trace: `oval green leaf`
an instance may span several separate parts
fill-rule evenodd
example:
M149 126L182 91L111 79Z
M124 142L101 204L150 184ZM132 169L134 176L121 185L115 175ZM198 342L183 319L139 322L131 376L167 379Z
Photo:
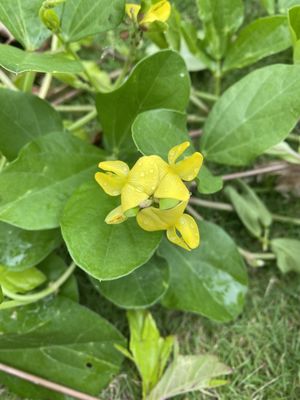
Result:
M199 248L188 252L164 240L159 249L159 254L167 260L170 268L170 281L169 288L163 300L163 305L169 308L201 314L213 320L222 322L229 321L237 317L243 307L245 294L247 290L247 274L243 260L240 255L234 242L221 228L214 224L200 221L199 226L202 240Z
M18 271L22 271L31 267L35 266L45 258L58 246L61 241L61 236L59 230L27 231L2 222L0 222L0 264L11 270Z
M98 164L104 157L104 153L97 148L67 133L61 132L51 134L41 137L30 143L22 150L19 157L0 174L0 220L22 228L30 230L51 229L59 226L59 219L65 203L76 188L86 181L92 180Z
M100 122L106 136L107 145L116 152L126 153L134 151L134 146L131 136L131 127L137 115L142 112L153 109L164 108L180 111L184 111L189 101L190 82L188 73L183 59L178 53L170 50L164 50L146 58L139 62L135 67L125 83L118 89L109 93L99 93L96 97L96 103Z
M10 160L16 158L21 148L27 143L39 136L45 135L52 132L63 130L62 121L59 114L46 102L33 95L1 88L0 91L0 118L1 122L0 131L0 152Z
M203 154L207 159L221 164L236 165L245 165L274 145L285 139L298 121L300 114L300 98L299 94L300 88L300 67L293 65L273 65L254 71L228 89L215 105L206 122L203 136L200 143Z
M76 264L92 276L101 280L110 280L118 278L128 274L148 261L153 254L161 239L161 232L147 232L139 228L134 218L131 218L121 224L115 225L109 225L105 223L105 218L109 212L119 204L120 200L106 195L96 183L92 182L83 186L74 193L66 205L61 221L62 233L70 253Z
M122 278L110 281L101 282L95 279L91 279L94 285L102 295L116 305L122 308L128 309L145 308L154 305L164 294L168 288L169 274L168 266L165 260L157 256L154 256L145 264L130 274Z

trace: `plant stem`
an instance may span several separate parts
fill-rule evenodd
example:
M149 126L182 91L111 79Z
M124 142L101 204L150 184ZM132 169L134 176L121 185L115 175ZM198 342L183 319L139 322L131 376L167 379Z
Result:
M294 134L293 135L292 133L288 135L287 139L291 141L295 142L299 144L300 142L300 135Z
M123 82L126 77L126 76L130 69L132 61L132 56L131 51L127 58L119 75L114 84L114 89L117 89Z
M289 217L283 216L276 214L272 214L272 217L274 221L284 222L286 223L290 223L296 225L300 225L300 219Z
M22 90L27 93L31 93L32 92L32 88L36 74L36 73L32 71L27 71L29 72L25 72L24 77L23 85L22 86Z
M75 390L50 381L45 379L18 369L12 367L2 363L0 363L0 370L8 374L22 379L32 383L33 384L40 386L65 395L74 398L81 400L99 400L99 398L94 397Z
M55 109L60 112L78 112L78 113L82 112L86 112L95 110L95 107L92 105L58 105L60 106L56 106Z
M252 176L260 175L282 170L286 169L290 166L286 163L281 163L279 164L271 165L264 167L258 168L251 170L234 173L222 176L222 179L225 181L237 179Z
M203 220L203 218L192 206L188 205L187 206L186 208L189 213L198 220Z
M66 271L54 282L49 284L47 288L39 292L31 294L19 295L21 294L16 294L4 288L2 288L4 295L9 298L17 302L16 306L19 305L23 305L31 303L36 302L56 292L67 280L71 275L76 267L76 265L73 261ZM3 302L5 303L0 304L0 309L4 309L2 307L7 302Z
M221 82L222 78L221 67L221 63L219 60L217 63L217 69L215 75L214 74L215 80L215 96L219 97L221 94Z
M205 112L206 113L208 113L209 112L209 108L206 106L204 102L203 102L192 93L190 96L190 101L201 110Z
M17 88L11 80L4 72L1 68L0 71L0 81L9 89L14 90L18 90Z
M195 90L194 89L194 94L199 97L205 100L208 100L213 102L217 101L219 97L213 94L206 92Z
M0 155L0 172L5 168L7 161L6 157L2 155Z
M190 123L200 123L205 122L206 119L207 118L203 117L196 115L191 114L187 116L187 122Z
M94 109L92 111L84 116L68 127L68 130L71 131L75 131L80 128L87 124L89 122L93 120L97 115L97 111L98 110Z
M44 77L40 90L39 95L40 98L44 99L46 98L51 85L52 79L52 75L51 73L47 73ZM58 43L58 37L54 35L52 36L51 47L51 51L55 51L57 49Z

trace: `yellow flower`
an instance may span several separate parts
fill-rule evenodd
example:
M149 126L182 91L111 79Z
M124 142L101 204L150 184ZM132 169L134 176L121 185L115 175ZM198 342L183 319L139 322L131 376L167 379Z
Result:
M202 165L203 157L198 151L180 161L176 162L177 160L185 151L190 146L190 142L187 141L174 147L168 152L168 160L169 164L166 164L165 174L154 194L154 198L160 199L167 198L176 199L180 201L187 201L190 196L188 189L182 181L191 181L196 178Z
M187 203L188 202L181 202L174 208L163 210L153 207L149 207L142 210L137 214L137 222L142 229L149 231L166 230L168 239L173 243L187 250L195 249L199 246L200 238L198 227L194 219L189 215L184 213Z
M142 26L146 26L151 23L156 21L165 22L167 21L170 15L171 11L171 6L168 0L161 0L149 7L149 8L144 14L140 14L141 6L139 5L130 3L125 6L126 12L129 17L130 18L137 22Z
M108 195L115 196L121 195L121 204L123 213L138 206L143 207L145 202L153 195L161 179L165 163L159 156L144 156L139 159L130 171L127 164L121 161L107 161L99 163L99 167L105 171L109 171L105 173L101 172L96 173L95 178L98 183Z

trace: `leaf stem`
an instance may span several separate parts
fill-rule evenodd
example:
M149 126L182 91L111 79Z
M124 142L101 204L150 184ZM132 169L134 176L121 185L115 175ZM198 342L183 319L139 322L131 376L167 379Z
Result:
M274 221L290 223L296 225L300 225L300 219L289 217L283 216L276 214L272 214L272 217Z
M294 134L292 134L292 133L288 135L287 140L289 140L297 143L300 144L300 135Z
M192 93L190 96L190 101L201 110L208 114L209 110L209 109L204 102L197 97Z
M217 63L217 68L214 76L215 80L215 96L219 97L221 95L222 87L221 89L222 79L221 67L221 63L219 60Z
M68 279L74 271L76 267L76 265L73 261L66 271L54 282L49 284L47 288L39 292L31 294L20 295L12 292L8 290L3 287L2 289L5 296L15 301L16 305L22 305L32 303L40 300L56 292ZM4 307L6 303L5 301L4 303L0 304L0 309L3 309L3 305Z
M60 112L79 112L77 113L83 112L87 112L95 110L95 107L92 105L59 105L55 107L56 110Z
M52 75L51 73L47 73L44 77L43 80L39 93L39 97L43 99L45 99L46 98L51 85L52 79ZM58 37L54 35L52 36L51 47L51 51L55 51L57 49L58 43Z
M29 71L24 73L24 78L22 86L22 90L27 93L31 93L34 81L36 74L37 73L33 71Z
M206 119L207 118L203 117L197 115L191 114L187 116L187 122L190 123L201 123L206 121Z
M194 91L193 91L195 95L205 100L208 100L214 102L218 100L219 98L220 97L213 94L207 92L199 91L194 89Z
M78 120L74 123L68 127L68 130L72 132L73 131L75 131L80 128L87 124L89 122L96 118L97 114L97 111L94 107L94 109L83 117Z
M261 175L286 169L290 166L286 163L280 163L278 164L271 165L264 167L258 168L251 170L234 173L222 176L223 181L225 181L237 179L252 176Z
M17 88L11 80L4 72L1 68L0 71L0 81L9 89L14 90L18 90Z

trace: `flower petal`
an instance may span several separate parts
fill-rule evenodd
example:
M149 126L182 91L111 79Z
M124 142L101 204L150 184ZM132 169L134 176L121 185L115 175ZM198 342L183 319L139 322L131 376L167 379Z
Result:
M163 176L169 167L160 157L156 156L142 156L136 163L131 170L128 177L128 183L140 191L148 194L149 196L153 194L157 187L161 178L162 171L164 172Z
M129 3L125 5L125 9L126 13L130 19L134 19L135 22L137 19L138 14L140 10L141 6L136 4Z
M179 175L182 180L187 181L191 181L196 178L198 174L201 167L203 161L203 157L201 153L197 152L194 153L194 154L180 161L173 166L172 167L175 172Z
M162 210L154 207L149 207L142 210L137 214L137 221L140 227L145 230L148 231L166 230L172 226L175 226L176 222L179 220L183 213L188 202L182 202L175 207L171 209L166 210Z
M127 183L123 188L122 190L121 197L121 202L122 208L124 213L128 210L136 207L149 198L148 194L136 188L130 184Z
M125 162L115 160L117 161L108 161L100 162L99 164L99 168L104 169L102 170L112 172L119 176L123 177L127 176L129 172L129 168L127 164Z
M170 165L175 164L176 161L184 152L190 145L190 143L191 142L187 141L171 148L171 149L168 154L168 161Z
M122 209L122 208L123 207L119 206L114 209L106 216L105 221L108 224L119 224L125 221L128 218L123 214Z
M107 173L98 172L95 174L95 178L97 182L108 195L113 196L117 196L121 194L121 191L123 187L126 182L126 179L116 175Z
M152 22L159 21L163 22L167 21L170 15L171 11L171 6L169 2L170 1L162 0L151 6L149 10L146 13L144 17L140 22L142 24L150 23Z
M178 237L178 239L181 239L189 249L194 249L198 247L200 242L200 238L198 226L194 219L194 218L187 214L183 214L179 219L175 225L175 229L176 228L175 232ZM180 233L181 237L178 236L176 230Z
M181 237L179 237L176 231L175 227L172 227L167 230L167 236L168 240L174 244L175 244L185 249L186 250L190 251L191 250L184 241Z
M154 193L154 197L161 199L161 198L174 199L182 201L186 201L189 199L190 195L189 191L178 175L171 170L164 176L164 177L160 182L157 189Z

